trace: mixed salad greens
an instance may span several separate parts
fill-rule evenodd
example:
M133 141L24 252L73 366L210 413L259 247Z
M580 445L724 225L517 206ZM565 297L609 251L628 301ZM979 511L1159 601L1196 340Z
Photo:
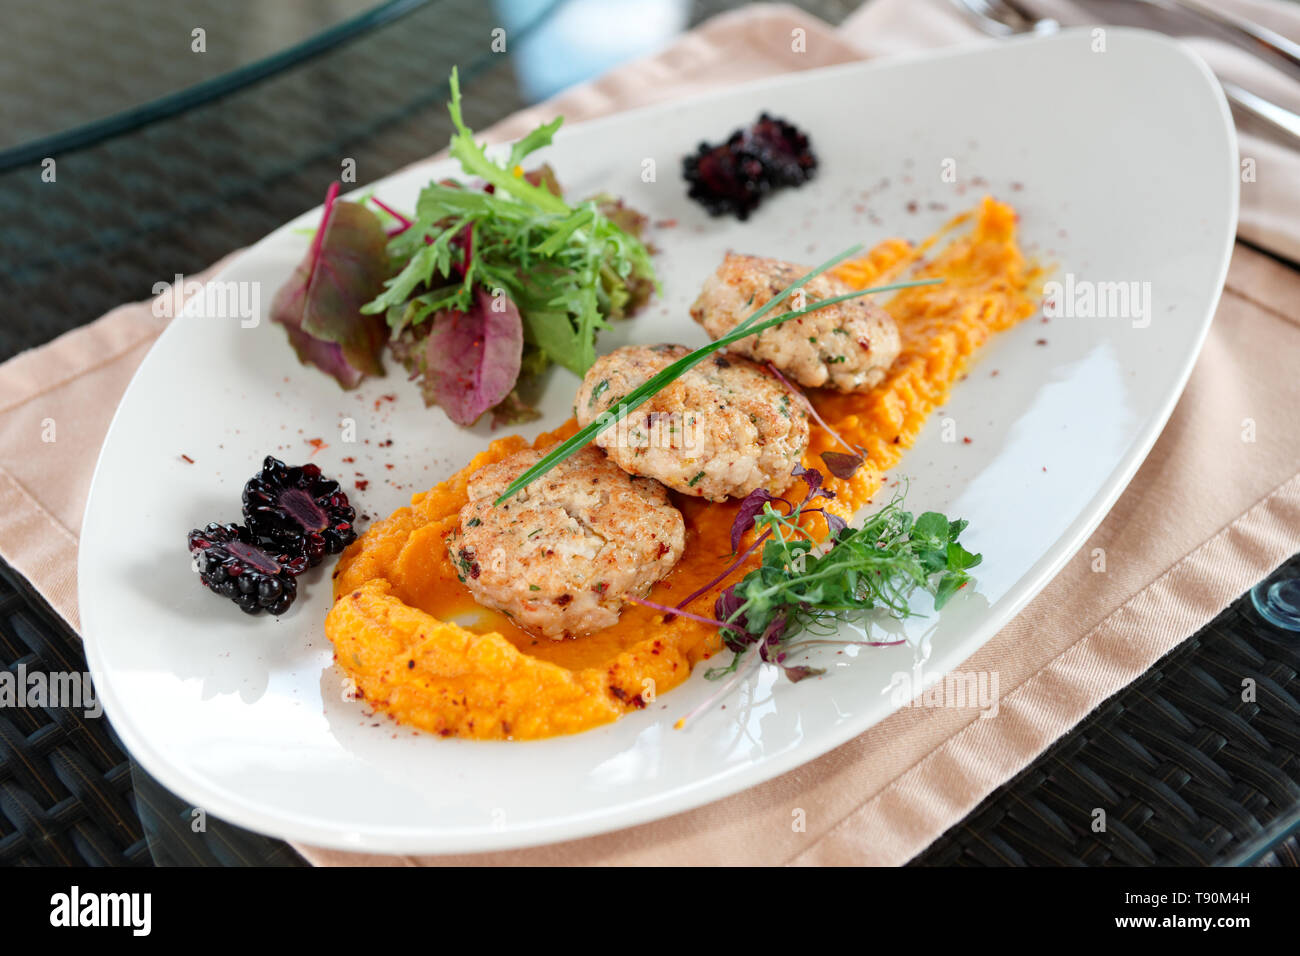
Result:
M665 620L682 616L719 629L724 645L734 653L729 664L705 671L707 680L731 678L674 726L681 728L716 705L746 676L764 663L775 665L793 682L825 673L824 669L793 662L797 655L815 646L890 646L904 640L845 640L839 633L842 623L869 623L864 615L878 608L898 620L916 615L910 601L917 589L931 594L936 611L974 580L969 572L981 563L982 555L968 551L958 540L969 522L929 511L917 516L903 508L903 491L856 529L816 500L834 498L836 493L823 487L824 477L820 471L796 466L795 473L808 489L802 501L794 502L759 488L742 500L730 532L734 559L719 575L671 608L640 597L631 601L665 612ZM698 598L710 593L760 549L760 563L741 579L716 593L712 618L685 609ZM821 540L813 535L812 515L820 516L828 532ZM739 546L750 531L754 540L742 551Z
M817 498L835 498L818 470L799 468L795 471L808 488L803 500L794 504L759 488L743 500L732 530L733 548L738 549L743 534L752 528L757 537L741 559L761 547L761 564L738 582L720 591L715 602L715 619L722 624L722 639L735 655L729 666L705 673L711 680L734 671L743 655L753 647L761 660L778 665L794 681L823 671L787 662L790 654L811 643L797 638L806 632L833 634L839 623L878 607L899 619L912 615L908 599L917 588L930 592L937 611L972 580L969 571L980 563L981 555L969 552L957 541L968 522L928 511L917 517L902 508L903 496L898 495L856 529L826 508L813 506ZM818 513L830 533L820 542L809 533L807 518Z
M595 360L595 336L611 320L631 316L659 288L648 249L640 238L645 218L604 194L570 204L549 165L525 172L521 164L532 153L550 144L563 118L539 126L512 147L503 164L492 160L463 121L458 73L452 69L449 113L455 129L449 150L471 181L432 182L422 190L411 218L372 198L369 205L335 200L337 185L332 186L320 227L306 258L277 298L272 318L285 326L301 360L334 375L344 387L354 387L365 374L379 374L379 353L385 341L420 385L427 405L439 405L457 424L470 425L490 410L495 421L519 421L535 415L517 386L554 362L581 376Z

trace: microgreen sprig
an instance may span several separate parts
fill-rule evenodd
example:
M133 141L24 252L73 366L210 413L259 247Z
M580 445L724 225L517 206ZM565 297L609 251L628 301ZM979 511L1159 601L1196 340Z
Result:
M969 571L980 563L980 555L968 552L957 540L968 523L931 511L916 517L903 509L901 493L857 528L851 528L828 510L808 506L818 497L833 497L833 493L822 488L822 476L814 469L797 471L809 489L803 501L783 512L771 506L775 499L760 490L745 500L734 531L755 529L762 544L762 563L739 582L721 591L714 606L724 641L737 655L730 666L708 672L714 678L733 671L746 650L757 643L762 660L780 664L795 681L821 672L784 663L795 646L791 640L802 631L833 627L844 617L879 606L898 619L912 615L908 598L917 587L931 592L937 610L970 581ZM830 533L824 541L815 540L803 521L814 512L826 519Z
M824 673L824 669L792 662L795 655L814 646L892 646L903 640L841 640L836 633L841 625L876 607L899 619L914 615L908 602L918 587L932 594L936 611L972 580L969 571L981 563L981 555L969 552L957 540L968 523L929 511L917 517L902 509L902 493L855 529L814 500L834 497L817 469L796 468L795 474L808 486L803 500L795 503L758 488L743 500L732 530L733 549L751 529L757 536L740 560L762 547L761 564L716 596L713 619L682 610L700 591L674 609L647 601L636 601L665 612L665 620L678 615L718 627L725 646L734 652L730 665L708 669L704 675L711 680L731 678L674 726L680 729L723 699L749 674L765 662L776 666L793 682ZM814 538L805 519L820 513L830 532L822 541ZM734 563L711 587L736 568Z
M668 385L712 354L750 335L756 335L792 319L838 303L870 294L941 283L941 278L902 281L825 298L800 309L783 313L773 318L762 321L768 312L807 282L857 253L862 246L855 245L826 261L815 269L796 280L721 338L698 348L669 365L623 397L616 406L607 410L572 436L556 446L539 461L516 478L494 502L498 507L523 488L555 467L620 419L643 404Z

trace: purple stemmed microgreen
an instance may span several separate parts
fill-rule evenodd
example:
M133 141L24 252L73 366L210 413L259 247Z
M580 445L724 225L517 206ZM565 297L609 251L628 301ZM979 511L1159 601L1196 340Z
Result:
M761 536L757 537L753 543L736 557L722 572L681 601L676 607L674 613L681 613L684 608L703 595L711 590L728 577L749 558L752 553L759 548L770 535L770 531L765 531Z
M717 626L718 622L713 619L682 610L679 606L675 608L646 599L633 596L629 596L625 599L632 603L663 612L665 622L670 621L678 616L711 626Z
M818 425L847 450L847 453L831 451L822 452L820 456L831 474L843 480L849 480L863 464L864 458L862 451L849 443L821 416L810 399L800 390L790 383L772 363L767 363L767 369L795 398Z
M553 362L582 376L595 360L595 336L613 320L629 317L647 302L658 287L649 249L640 236L643 223L640 215L603 195L578 202L564 197L553 172L546 166L526 172L521 166L533 153L547 146L563 121L558 117L535 128L512 146L507 156L490 156L464 122L458 72L451 70L448 111L454 129L449 152L466 176L429 182L420 192L413 209L404 213L373 197L371 214L386 232L385 276L360 307L387 328L390 351L418 383L426 405L439 405L456 424L469 424L487 411L495 424L523 422L539 416L527 398L529 387ZM509 315L504 324L484 315L479 301L490 295L493 313Z
M725 569L707 583L698 588L677 605L678 610L684 608L703 595L709 592L742 565L771 535L770 529L764 531L743 551L739 551L744 535L753 527L754 520L770 503L779 502L789 508L788 515L798 508L802 515L821 514L826 522L833 538L847 525L842 518L822 508L803 509L813 498L819 496L834 497L834 493L820 488L821 478L819 471L808 472L796 465L795 475L809 482L809 491L804 500L797 505L782 497L775 497L765 489L759 488L751 492L742 500L731 529L731 540L732 552L736 557Z
M673 609L659 604L658 609L718 627L725 646L734 653L729 666L708 669L706 678L714 680L733 675L717 693L676 725L682 727L732 690L743 676L764 662L778 666L793 683L825 672L821 668L793 663L793 657L816 646L896 646L904 641L842 640L830 638L844 621L855 620L871 608L881 608L898 619L913 615L908 602L917 587L933 595L936 610L971 581L969 571L981 561L957 541L967 522L929 511L917 517L902 509L902 494L855 529L824 507L809 507L819 498L834 498L819 470L796 467L795 474L808 488L803 500L794 505L763 490L745 498L732 530L734 548L752 528L758 535L742 559L762 547L761 564L716 595L713 620L683 610L701 591ZM830 529L823 541L813 539L802 519L820 513ZM773 506L774 502L787 505L785 511ZM722 576L736 569L737 561Z
M450 311L470 312L477 289L503 294L518 308L526 335L519 376L537 377L552 361L582 376L595 360L595 337L611 320L628 317L647 302L657 287L655 270L635 216L614 212L609 202L597 196L580 202L564 197L549 167L523 172L522 165L536 151L548 146L563 121L559 117L535 128L512 146L507 156L490 156L464 121L458 71L451 70L448 112L453 128L449 154L458 161L466 179L432 181L420 191L410 226L393 234L388 251L402 265L365 309L385 317L395 336L421 337L429 322ZM428 375L442 374L431 366Z
M788 651L794 653L810 647L821 646L846 647L850 646L883 647L899 646L907 643L905 637L889 641L860 641L817 639L803 640L789 645Z
M414 224L413 220L402 214L374 196L370 196L370 201L397 222L397 226L388 230L387 235L391 238L404 232Z

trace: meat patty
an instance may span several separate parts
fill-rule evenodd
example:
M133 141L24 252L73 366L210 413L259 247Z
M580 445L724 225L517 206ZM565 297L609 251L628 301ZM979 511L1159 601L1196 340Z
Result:
M478 602L509 614L519 626L554 639L589 633L616 624L627 595L643 596L674 567L684 548L684 522L681 513L670 504L666 490L654 481L629 476L597 449L588 445L497 507L493 503L513 480L542 457L541 451L525 450L482 468L468 479L468 502L460 511L460 528L446 539L449 552L462 580Z
M893 318L865 297L839 303L799 317L730 346L728 350L774 366L787 376L805 387L829 387L844 392L866 391L879 383L900 352L900 338ZM691 309L691 317L716 341L810 270L806 267L780 260L728 253L720 267L709 277ZM792 302L801 290L807 304L854 291L849 285L827 274L815 277L772 310L764 319L797 309Z
M632 474L652 477L678 492L717 501L745 495L761 486L777 494L788 486L809 442L809 423L801 403L776 379L748 359L719 353L679 377L620 422L601 433L595 440L619 466ZM576 399L575 413L581 425L590 423L649 378L691 350L679 345L626 346L598 359L585 376Z

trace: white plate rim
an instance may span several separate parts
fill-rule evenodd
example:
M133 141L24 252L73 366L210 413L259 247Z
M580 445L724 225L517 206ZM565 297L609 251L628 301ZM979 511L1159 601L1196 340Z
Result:
M232 792L195 780L176 769L150 746L147 736L126 720L113 720L113 727L131 756L164 786L226 821L278 837L333 849L395 853L446 853L487 852L549 844L641 825L717 801L802 766L860 735L877 721L861 726L847 720L822 738L707 782L660 793L640 801L620 803L615 809L582 813L527 825L527 829L459 828L454 830L369 828L365 834L343 832L328 821L266 815ZM1095 497L1070 526L1067 544L1054 559L1020 581L1000 602L1001 610L974 628L970 640L973 654L1022 610L1079 550L1119 498L1151 450L1180 398L1203 346L1220 299L1233 248L1239 209L1239 186L1234 175L1230 219L1213 295L1199 324L1195 346L1177 371L1177 387L1170 390L1161 408L1139 432ZM981 41L971 45L934 51L917 51L886 59L860 61L765 78L704 93L695 99L705 100L745 90L759 91L828 75L885 69L897 63L961 58L1022 44L1045 43L1087 31L1078 27L1046 36ZM1218 106L1232 156L1237 154L1237 137L1230 110L1211 69L1192 49L1162 34L1140 29L1109 27L1108 32L1139 37L1174 50L1199 70ZM103 669L96 641L90 637L97 612L81 610L83 639L98 698L109 718L126 713ZM320 205L284 224L244 250L209 281L220 281L246 256L253 255L281 233L319 216ZM681 104L669 101L583 122L565 129L598 127L607 121ZM133 376L105 435L104 446L109 445L120 425L119 411L140 380ZM87 512L95 501L103 452L101 447L87 500ZM172 321L153 344L150 353L182 324ZM348 193L353 196L382 186L389 175ZM393 172L390 177L436 162L437 156ZM78 581L87 581L84 550L79 551Z

